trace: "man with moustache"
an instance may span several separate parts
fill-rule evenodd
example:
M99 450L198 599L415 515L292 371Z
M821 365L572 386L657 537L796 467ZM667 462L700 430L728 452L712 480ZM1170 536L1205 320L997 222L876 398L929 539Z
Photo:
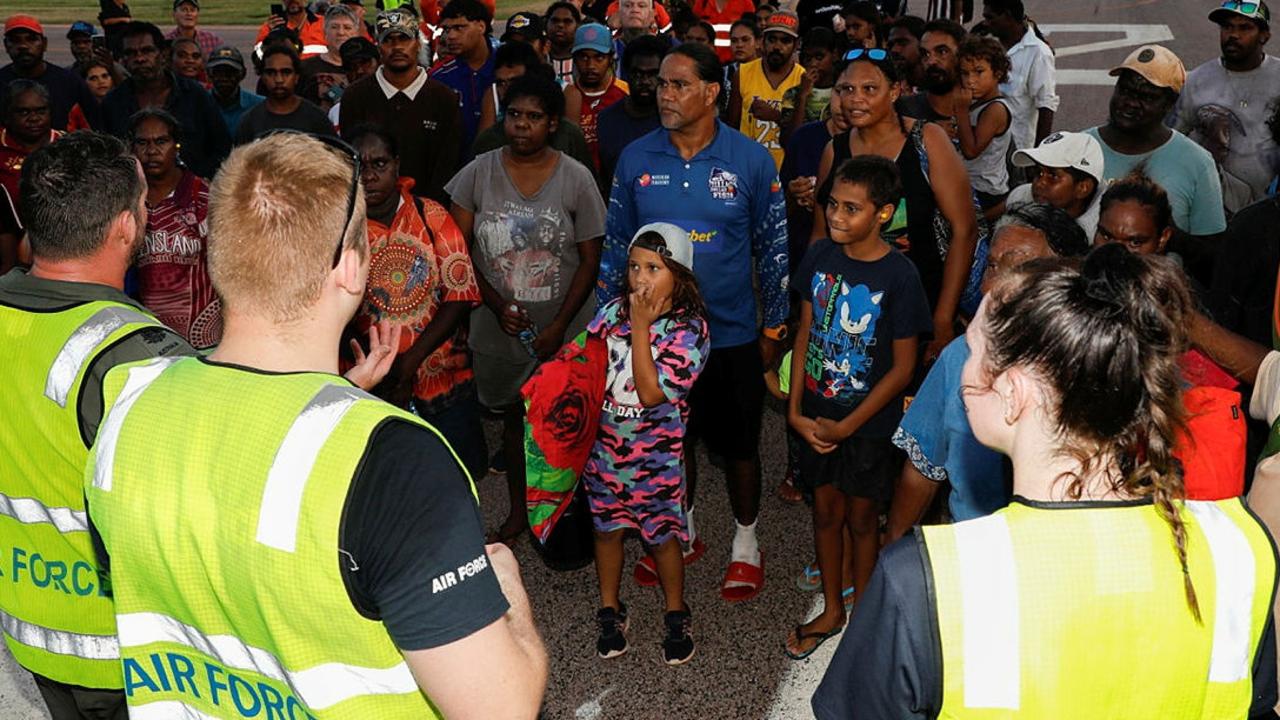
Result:
M123 139L128 136L131 118L139 109L162 108L178 119L182 126L184 138L179 156L187 166L200 177L211 178L231 148L231 138L214 98L196 82L176 75L166 67L161 53L165 42L160 29L151 23L133 21L121 31L123 65L131 76L107 95L101 106L104 130Z
M1280 153L1266 125L1269 101L1280 93L1280 60L1265 53L1265 45L1270 38L1269 9L1265 2L1243 3L1228 0L1207 16L1219 27L1221 57L1206 62L1189 73L1171 117L1170 125L1216 154L1222 175L1225 205L1228 211L1234 212L1267 195L1267 188L1275 176Z
M924 85L924 69L921 62L921 43L926 24L925 20L919 17L907 15L899 18L890 25L886 43L888 51L899 71L900 77L904 78L908 90L913 92Z
M800 24L799 18L794 12L782 10L772 13L763 28L764 57L743 64L730 82L732 86L727 113L727 123L765 147L773 157L777 168L781 166L784 154L781 135L782 101L787 91L800 86L805 72L796 60L795 52Z
M954 140L958 134L953 112L953 93L959 86L959 67L957 52L966 35L965 29L953 20L940 19L926 23L919 47L920 65L923 91L900 98L895 106L901 115L938 124L945 129Z
M446 85L428 78L427 72L416 63L420 47L417 16L405 9L379 12L375 26L382 64L371 76L353 83L344 91L339 114L339 126L350 129L365 123L380 125L394 136L400 148L402 176L414 178L416 192L443 204L449 201L443 188L458 168L462 142L461 120L457 95Z

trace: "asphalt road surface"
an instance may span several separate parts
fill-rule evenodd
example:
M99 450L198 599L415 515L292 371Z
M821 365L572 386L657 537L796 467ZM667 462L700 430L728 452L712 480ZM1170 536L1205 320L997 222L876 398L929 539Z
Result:
M638 588L624 577L623 597L632 611L631 651L625 656L605 662L594 657L596 593L592 569L560 574L546 569L525 540L517 549L535 613L551 654L552 670L543 716L559 720L768 718L782 720L809 718L808 700L834 652L834 641L804 662L790 662L781 652L788 630L817 609L818 598L795 590L794 577L812 555L811 524L805 508L782 505L773 494L784 468L783 418L774 407L766 412L762 451L766 489L758 532L766 558L766 586L759 598L740 606L728 606L718 598L718 585L727 560L733 525L719 473L701 456L702 479L698 501L698 530L709 546L705 557L691 567L687 579L688 599L693 611L697 655L686 667L666 668L660 660L661 601L657 591ZM1055 120L1055 129L1079 130L1105 121L1111 81L1106 72L1140 44L1158 41L1175 51L1190 69L1218 55L1216 28L1204 17L1216 3L1175 0L1100 1L1029 0L1029 13L1049 36L1056 50L1061 105ZM0 649L0 717L15 720L46 717L30 678ZM506 513L504 480L492 476L478 483L486 520L495 526ZM255 28L216 28L225 40L247 50L252 43ZM53 61L66 62L65 29L50 28ZM634 542L627 547L631 560L639 557L640 548ZM490 427L490 443L496 443L496 427Z

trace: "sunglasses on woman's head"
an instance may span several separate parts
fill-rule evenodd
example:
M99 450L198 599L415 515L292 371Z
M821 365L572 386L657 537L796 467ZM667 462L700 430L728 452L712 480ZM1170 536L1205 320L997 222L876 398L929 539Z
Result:
M860 48L856 48L848 51L843 57L843 61L850 61L855 60L864 56L873 61L878 62L884 61L890 58L886 50L876 48L870 49Z

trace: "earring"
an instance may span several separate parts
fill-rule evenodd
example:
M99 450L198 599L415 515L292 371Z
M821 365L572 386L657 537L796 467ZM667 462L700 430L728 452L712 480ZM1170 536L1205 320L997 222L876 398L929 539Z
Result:
M176 143L174 148L180 150L182 146L181 145L180 143Z

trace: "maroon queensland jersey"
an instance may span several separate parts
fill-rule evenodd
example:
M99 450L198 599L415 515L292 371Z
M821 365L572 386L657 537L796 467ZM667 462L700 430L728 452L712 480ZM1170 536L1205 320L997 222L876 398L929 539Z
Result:
M148 219L144 241L135 262L139 286L139 300L161 321L184 337L197 349L212 347L220 340L222 329L221 305L208 275L206 260L208 233L208 184L187 169L172 194L155 204L148 204Z

